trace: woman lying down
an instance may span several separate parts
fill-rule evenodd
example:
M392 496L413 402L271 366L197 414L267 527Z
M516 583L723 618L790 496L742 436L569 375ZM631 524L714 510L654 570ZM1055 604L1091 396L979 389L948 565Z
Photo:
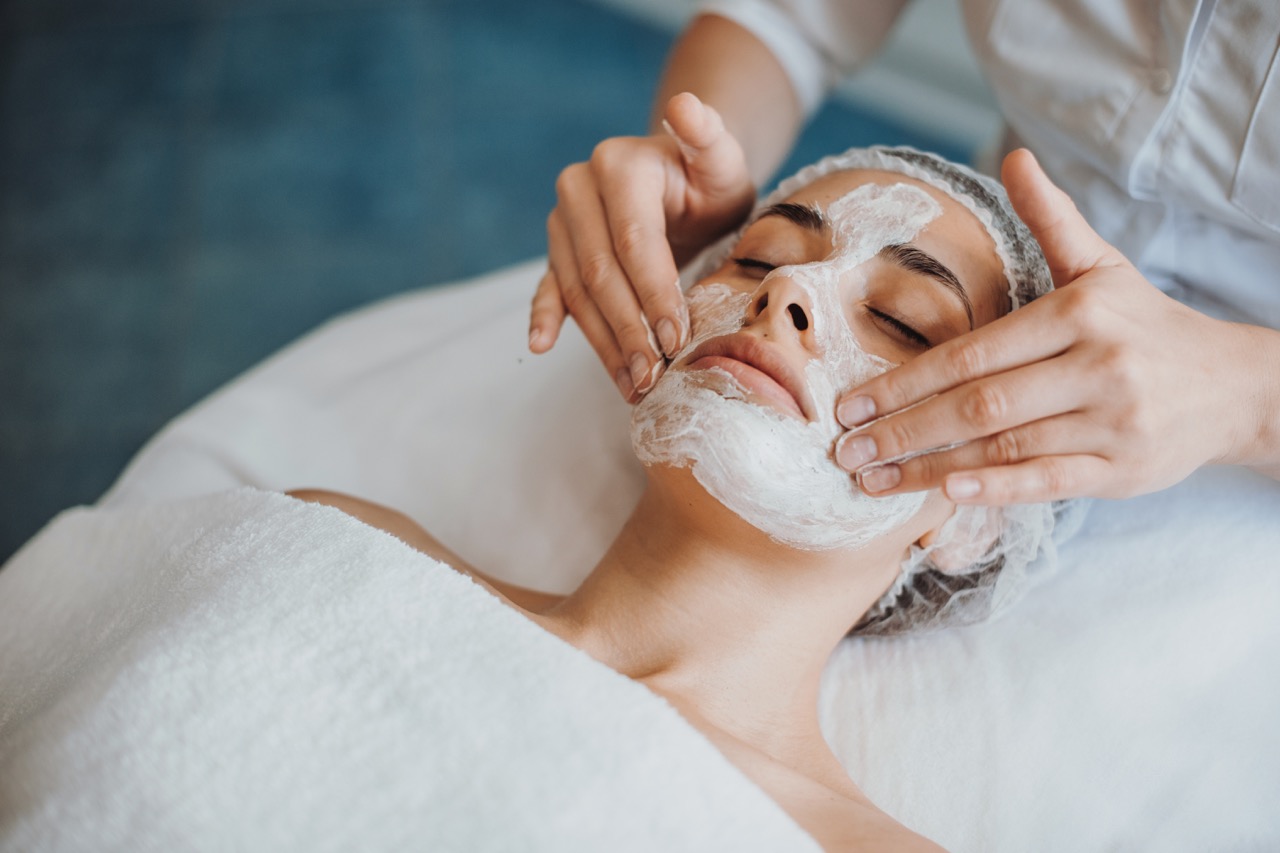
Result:
M870 498L832 461L837 394L1024 304L1052 287L1042 255L996 183L912 149L853 150L802 170L761 203L749 225L699 260L700 279L688 293L693 338L632 414L633 449L647 468L647 488L627 523L581 587L563 597L502 583L463 561L404 515L351 497L309 489L290 493L305 500L327 503L387 531L477 580L521 616L662 696L826 849L938 849L870 803L829 748L818 725L819 685L824 666L840 639L852 633L888 633L980 620L1012 599L1049 538L1059 507L958 508L938 492Z

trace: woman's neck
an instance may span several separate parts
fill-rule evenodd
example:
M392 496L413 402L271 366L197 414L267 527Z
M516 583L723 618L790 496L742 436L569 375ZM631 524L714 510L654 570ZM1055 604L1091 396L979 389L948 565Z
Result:
M710 724L784 762L812 760L815 748L827 752L818 724L818 699L822 673L831 652L859 616L880 596L892 579L897 561L867 551L855 558L846 553L800 551L775 543L715 502L691 500L679 474L654 480L608 552L574 594L536 617L544 626L612 668L690 706Z

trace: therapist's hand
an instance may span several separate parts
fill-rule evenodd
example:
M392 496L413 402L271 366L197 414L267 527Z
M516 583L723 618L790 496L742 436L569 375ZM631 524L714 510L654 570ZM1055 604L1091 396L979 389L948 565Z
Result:
M678 265L742 221L751 208L755 194L741 146L725 128L719 114L689 93L675 95L665 107L668 134L607 139L596 147L589 162L569 165L556 182L557 205L548 218L548 270L538 287L532 303L529 347L538 354L553 347L567 313L572 315L625 398L632 403L651 388L663 368L662 354L673 355L689 341L689 316L678 282Z
M1205 462L1231 461L1254 428L1256 388L1246 367L1256 360L1248 327L1211 319L1164 295L1146 280L1125 257L1090 228L1065 193L1052 184L1029 152L1021 149L1008 155L1001 174L1015 208L1040 242L1053 274L1055 291L997 321L941 345L849 392L840 399L836 415L846 427L871 424L840 437L835 458L846 470L858 470L858 485L871 495L941 487L955 502L999 505L1086 496L1123 498L1172 486ZM920 456L900 464L865 467L868 457L881 460L958 441L969 442L955 449Z

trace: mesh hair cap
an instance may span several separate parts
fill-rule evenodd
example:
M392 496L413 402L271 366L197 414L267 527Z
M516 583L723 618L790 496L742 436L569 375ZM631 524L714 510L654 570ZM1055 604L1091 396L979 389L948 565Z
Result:
M893 585L850 631L858 635L883 635L980 622L1004 610L1027 590L1031 582L1048 575L1056 568L1056 546L1077 532L1088 504L1082 500L1002 507L960 506L927 547L912 546ZM938 156L906 147L875 147L854 149L822 159L781 182L776 189L759 200L747 222L753 221L760 212L826 175L845 170L870 169L902 174L937 188L968 209L988 231L1004 269L1012 311L1053 290L1050 272L1035 238L1014 211L1002 186L996 180ZM703 278L722 264L742 235L741 229L710 246L686 268L681 278L686 286Z

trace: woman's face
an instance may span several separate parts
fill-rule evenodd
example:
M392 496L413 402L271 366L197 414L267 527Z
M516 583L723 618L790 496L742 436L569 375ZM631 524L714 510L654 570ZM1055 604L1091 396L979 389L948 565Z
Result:
M740 335L770 342L772 351L798 373L810 360L830 359L813 321L843 322L863 351L885 361L899 365L930 348L989 322L1008 310L1007 285L990 235L969 211L940 190L898 174L861 170L835 173L812 184L759 216L746 230L722 266L691 288L691 301L703 303L691 318L694 337L714 322L697 291L716 283L747 299ZM892 223L870 221L878 215L874 203L860 205L850 194L865 187L886 190L896 184L913 194L924 193L941 209L906 241L893 241ZM757 391L753 386L769 387L742 369L748 393L763 404L777 403L782 395ZM687 369L700 353L697 345L673 361L672 370ZM851 249L862 251L842 265L831 261ZM898 199L882 197L882 205L892 210L902 208ZM809 316L824 309L837 309L826 318ZM832 222L832 206L837 218L843 211L846 221ZM823 305L813 302L825 295L835 295ZM804 417L813 421L820 413L808 410ZM814 267L831 264L816 277ZM779 408L796 413L787 400Z
M643 462L692 467L695 477L712 496L775 539L800 548L822 549L858 546L915 515L927 499L922 493L871 499L833 461L834 442L842 431L835 418L835 401L842 393L942 342L989 322L1008 309L1007 284L990 234L966 208L936 188L895 173L855 169L828 175L765 211L745 231L723 265L688 291L693 341L674 358L665 376L635 409L632 440Z

